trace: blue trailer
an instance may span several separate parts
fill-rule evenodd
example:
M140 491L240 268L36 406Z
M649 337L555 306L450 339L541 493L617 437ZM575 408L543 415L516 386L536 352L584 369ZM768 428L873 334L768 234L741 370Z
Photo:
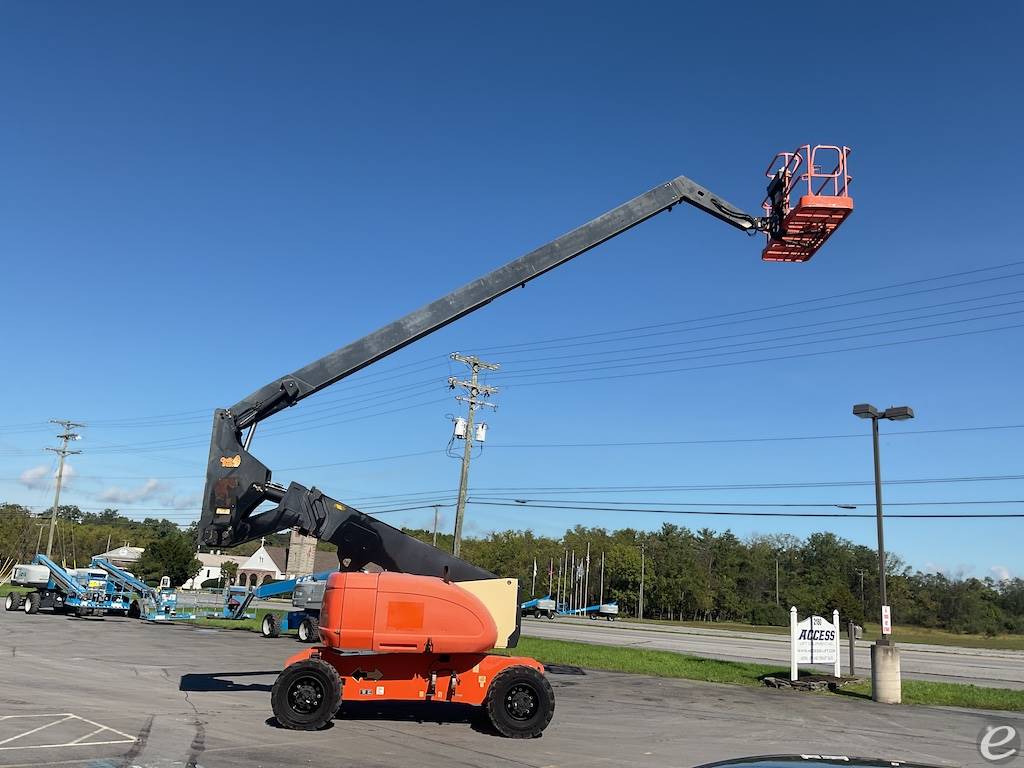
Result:
M26 594L11 593L6 600L6 610L22 609L28 614L36 614L42 609L49 609L56 613L70 613L79 617L102 615L109 613L126 615L130 607L130 595L111 580L105 571L97 568L83 568L65 569L43 554L36 554L31 564L19 564L14 567L11 584L32 587L33 591Z
M265 637L279 637L281 633L296 628L298 637L302 642L313 643L319 639L319 621L324 587L328 576L336 571L330 570L263 585L252 589L239 586L229 586L224 588L224 602L220 613L207 615L212 618L235 620L254 618L255 614L247 611L254 600L292 593L292 610L282 615L270 612L265 614L261 622L261 634Z

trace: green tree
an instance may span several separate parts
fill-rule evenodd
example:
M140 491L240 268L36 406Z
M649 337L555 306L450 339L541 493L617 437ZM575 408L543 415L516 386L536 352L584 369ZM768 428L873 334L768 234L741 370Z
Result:
M224 584L233 584L238 570L238 562L228 560L221 565L221 573Z
M154 583L165 575L170 577L172 585L179 586L199 573L202 564L195 556L192 539L175 528L174 530L168 530L148 544L138 562L138 575L147 582Z

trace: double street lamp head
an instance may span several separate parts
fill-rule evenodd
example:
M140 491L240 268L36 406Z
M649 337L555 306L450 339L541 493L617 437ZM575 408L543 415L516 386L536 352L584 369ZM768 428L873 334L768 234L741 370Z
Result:
M912 408L908 406L890 407L881 412L871 404L862 403L853 406L853 414L861 418L868 419L884 419L897 421L906 420L914 418L914 413Z

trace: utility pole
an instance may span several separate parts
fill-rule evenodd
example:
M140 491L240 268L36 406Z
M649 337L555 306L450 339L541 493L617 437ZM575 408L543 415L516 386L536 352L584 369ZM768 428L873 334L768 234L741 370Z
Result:
M474 432L474 414L477 407L486 407L497 408L494 404L482 399L498 392L498 388L481 385L478 380L480 370L494 371L500 368L498 364L485 362L472 355L467 356L456 352L450 355L451 359L465 364L470 367L471 375L469 380L459 380L456 376L449 377L448 382L451 389L461 387L468 392L468 396L459 395L455 399L468 404L468 413L464 426L464 448L460 476L460 482L456 510L452 555L460 556L463 523L468 486L468 476L472 449L474 441L483 443L486 433L486 424L481 424ZM456 438L460 434L458 421L456 427Z
M865 569L857 569L857 572L860 577L860 588L862 607L862 612L866 618L866 609L865 596L864 581Z
M439 510L441 505L435 503L434 508L433 535L432 543L435 548L437 545L437 538L439 519Z
M57 437L62 441L61 448L45 448L59 455L59 461L54 502L51 513L46 556L51 558L60 494L62 486L65 461L66 455L80 454L81 451L68 449L68 442L81 439L80 435L73 433L72 429L86 425L66 420L50 420L51 423L58 424L63 427L63 433Z
M780 603L779 588L779 564L778 555L776 555L775 560L775 600L777 607Z
M641 575L639 597L639 620L643 621L644 597L645 565L645 544L641 544Z

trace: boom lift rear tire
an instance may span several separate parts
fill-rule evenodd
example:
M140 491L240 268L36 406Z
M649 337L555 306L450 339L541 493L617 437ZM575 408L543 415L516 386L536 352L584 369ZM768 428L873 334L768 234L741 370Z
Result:
M32 592L25 596L24 610L26 614L35 614L39 611L41 600L41 595L37 592Z
M300 623L297 633L299 641L306 643L313 643L319 640L319 623L317 618L313 617L305 617Z
M138 600L133 600L128 610L126 615L130 618L137 619L141 617L142 613L141 607Z
M15 611L21 608L22 600L21 594L16 592L9 592L6 598L5 607L6 611Z
M330 664L318 658L310 658L290 665L279 675L272 689L271 700L273 712L278 722L284 727L295 730L319 730L332 721L340 706L342 681L336 669Z
M550 684L543 674L535 669L525 666L514 666L503 671L492 680L483 707L489 722L502 736L509 738L537 738L552 720L555 705L554 695Z
M281 624L278 614L272 613L265 614L261 623L261 636L268 638L276 638L280 636Z

